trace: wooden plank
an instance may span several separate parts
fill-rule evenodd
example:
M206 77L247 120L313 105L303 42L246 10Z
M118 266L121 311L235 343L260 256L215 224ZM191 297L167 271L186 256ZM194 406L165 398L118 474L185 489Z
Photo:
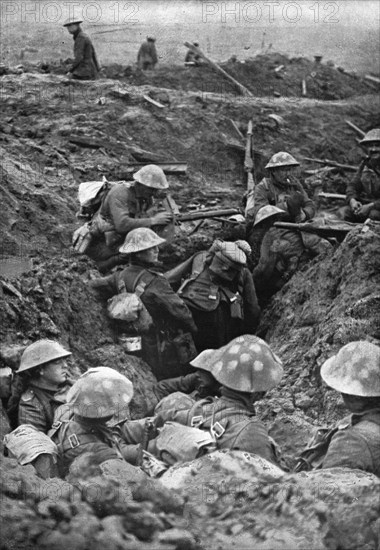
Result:
M345 120L345 123L358 133L361 137L364 137L365 134L366 133L350 121L349 120Z
M185 42L184 45L189 49L206 61L212 68L234 84L235 88L243 95L248 96L253 96L252 92L247 88L240 83L225 71L218 65L210 59L206 57L200 49L189 42Z
M365 79L376 84L379 84L380 86L380 78L372 76L373 75L365 75L364 78Z
M143 95L143 98L150 103L157 107L162 109L166 107L165 106L151 98L151 97L147 95Z
M175 163L170 161L166 163L160 162L155 162L154 165L161 167L165 174L186 174L188 166L187 163ZM140 168L146 165L146 163L131 163L127 166L122 167L123 172L130 173L134 172Z

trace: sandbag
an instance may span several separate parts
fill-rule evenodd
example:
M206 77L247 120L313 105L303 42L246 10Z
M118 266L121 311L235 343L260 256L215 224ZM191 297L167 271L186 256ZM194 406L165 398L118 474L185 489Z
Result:
M20 465L24 465L33 462L39 455L44 454L52 455L55 461L58 454L58 449L54 442L45 434L30 424L23 424L4 437L4 443L7 448L17 459Z

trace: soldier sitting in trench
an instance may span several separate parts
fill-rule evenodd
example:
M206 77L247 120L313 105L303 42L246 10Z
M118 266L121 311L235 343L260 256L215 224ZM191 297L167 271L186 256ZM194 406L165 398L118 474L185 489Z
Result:
M282 362L264 341L252 335L244 335L238 337L219 349L203 351L192 363L194 367L208 371L221 385L221 398L209 397L198 401L186 409L173 408L160 411L158 416L164 421L173 421L188 426L194 426L211 433L214 437L217 449L234 449L253 453L277 464L279 459L276 453L276 445L270 437L263 423L256 418L254 404L257 400L262 399L266 392L277 385L283 375Z
M260 314L255 288L251 274L247 266L247 257L250 253L250 247L246 241L227 242L216 239L208 251L198 253L182 264L184 268L180 266L165 274L172 285L178 283L181 276L185 279L177 292L192 312L193 318L198 330L194 337L196 347L198 351L210 348L218 348L226 344L235 337L242 334L253 334L259 322Z
M363 222L368 218L374 220L380 221L380 129L378 128L368 132L361 141L360 144L366 148L368 155L363 161L360 166L352 181L348 183L346 195L347 206L341 210L341 214L344 219L353 222Z
M320 429L307 447L301 454L296 467L296 471L319 468L329 468L344 467L362 470L372 473L380 477L380 348L376 345L366 341L355 341L343 346L338 353L330 358L322 365L321 376L327 385L341 393L345 405L351 414L342 420L332 429Z
M33 426L38 430L46 434L51 427L56 409L62 404L66 402L66 394L72 383L66 379L68 375L66 359L72 355L58 342L46 339L41 339L27 346L22 355L19 368L16 372L16 376L12 386L12 393L8 405L7 411L13 428L22 424L28 424Z
M333 250L332 245L326 240L312 234L301 234L296 230L273 227L274 222L285 217L287 213L275 206L268 205L261 208L258 212L253 227L263 230L264 236L261 244L258 264L253 271L253 277L261 305L265 303L269 298L286 284L301 265L311 258Z

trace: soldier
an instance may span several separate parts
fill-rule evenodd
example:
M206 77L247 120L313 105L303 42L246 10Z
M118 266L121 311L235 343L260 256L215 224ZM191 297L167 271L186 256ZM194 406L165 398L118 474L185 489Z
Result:
M216 348L225 344L235 337L245 333L253 334L258 324L260 316L260 311L251 274L247 267L247 254L250 250L249 244L244 241L231 242L216 240L209 251L196 254L190 266L190 275L182 284L178 291L179 296L185 301L191 311L198 330L194 337L197 350L201 351L211 347ZM171 282L176 282L171 278Z
M53 424L54 412L59 406L66 401L66 393L68 389L67 380L67 366L66 359L72 354L65 349L58 342L46 339L41 339L26 347L21 357L20 366L16 372L19 376L19 380L15 383L13 393L7 410L12 419L18 408L18 424L29 424L46 434Z
M360 142L366 149L368 154L367 158L363 161L352 181L347 185L346 201L348 206L344 208L342 214L344 219L353 222L363 222L368 218L374 220L380 221L380 129L378 128L368 132Z
M254 283L262 304L276 292L281 289L303 263L312 257L325 251L332 250L332 245L326 240L311 234L301 234L296 231L272 227L274 222L286 215L284 211L274 206L268 205L263 207L257 212L254 228L258 228L261 235L264 234L261 243L259 261L253 272Z
M143 70L154 69L158 61L158 58L155 43L156 39L152 37L147 37L146 41L142 43L138 52L137 61L138 67Z
M125 237L131 230L142 227L155 228L166 226L172 219L171 213L167 211L153 213L154 199L160 191L166 191L169 187L165 174L160 167L153 165L146 165L134 174L132 183L120 183L111 187L101 204L100 211L101 218L108 222L108 226L104 232L94 238L85 253L96 262L101 273L105 273L115 266L128 262L128 258L119 254L119 249Z
M105 367L96 367L88 370L74 383L67 396L67 404L62 406L56 411L54 423L49 433L52 440L56 443L59 453L59 468L61 475L65 475L70 465L75 458L86 452L94 453L94 457L98 464L110 459L123 459L123 455L126 445L107 424L113 417L122 418L127 416L128 406L133 394L133 387L131 382L124 376L113 369Z
M67 28L68 32L73 35L74 43L74 61L68 73L70 77L80 80L91 80L97 78L100 68L95 51L89 36L82 31L80 24L84 21L77 19L68 19L63 26Z
M235 449L257 454L272 462L277 464L277 459L274 442L269 436L264 424L255 417L255 410L254 403L263 397L267 391L276 386L282 377L283 372L281 360L273 353L267 343L254 335L244 335L236 338L220 349L203 351L192 363L194 367L208 371L221 385L221 398L209 397L196 402L193 406L180 410L176 407L169 410L163 410L159 412L160 421L172 421L210 431L215 436L217 449Z
M183 301L172 289L166 278L157 272L158 260L158 246L166 241L149 228L145 227L131 230L126 237L120 252L128 256L129 264L126 268L109 276L92 281L91 285L105 296L116 295L121 287L133 294L138 285L142 292L140 298L153 320L153 324L146 334L142 334L142 357L151 367L155 375L160 379L188 372L188 363L196 354L195 348L193 355L183 359L182 365L176 351L176 344L182 345L177 338L183 330L188 335L183 340L190 337L197 329L194 323L191 313ZM189 342L189 352L193 353L191 349L192 338Z
M284 220L298 223L303 222L314 217L316 211L314 204L305 191L297 176L297 168L300 164L291 154L284 152L280 152L273 155L269 162L265 167L269 172L269 177L265 177L255 188L254 193L254 206L252 214L255 221L258 211L264 206L269 205L273 205L284 210L287 214L284 218Z
M335 430L323 461L322 468L345 467L359 469L373 473L380 477L380 347L366 341L356 341L343 346L337 354L327 360L321 368L321 375L326 384L341 393L344 403L352 414L339 422Z

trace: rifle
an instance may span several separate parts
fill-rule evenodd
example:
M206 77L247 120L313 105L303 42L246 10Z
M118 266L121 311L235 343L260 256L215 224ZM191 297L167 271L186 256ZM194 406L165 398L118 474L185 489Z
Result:
M343 241L347 234L354 228L363 224L358 224L347 222L339 222L335 225L319 225L314 222L299 223L283 222L275 222L274 226L281 229L287 229L314 234L315 234L323 238L328 238L335 237L339 242Z
M252 140L253 128L252 119L250 119L248 123L247 136L245 151L244 167L247 174L247 192L253 191L255 185L253 176L252 172L254 167L253 163L252 154Z

